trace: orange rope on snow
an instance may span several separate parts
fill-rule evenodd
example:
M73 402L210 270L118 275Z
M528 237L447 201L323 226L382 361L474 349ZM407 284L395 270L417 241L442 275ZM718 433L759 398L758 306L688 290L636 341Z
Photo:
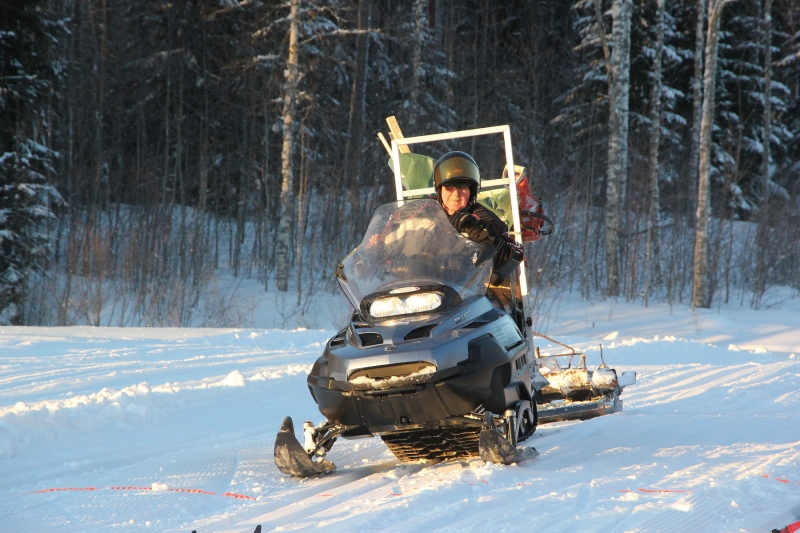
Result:
M800 482L795 482L787 479L775 477L772 478L773 479L779 482L787 484L796 484L794 483L800 484ZM761 477L766 479L770 479L770 475L766 474L762 474Z
M36 493L62 492L63 491L90 491L101 490L94 487L60 487L58 488L50 488L34 491Z
M96 491L103 490L126 491L141 491L162 492L159 490L154 490L152 486L114 485L116 486L102 487L63 487L49 488L33 491L31 493L47 493L71 491ZM162 490L165 492L174 492L188 494L213 495L218 497L217 493L201 489L173 487L169 487ZM257 498L247 495L227 491L219 495L220 496L237 499L257 501Z

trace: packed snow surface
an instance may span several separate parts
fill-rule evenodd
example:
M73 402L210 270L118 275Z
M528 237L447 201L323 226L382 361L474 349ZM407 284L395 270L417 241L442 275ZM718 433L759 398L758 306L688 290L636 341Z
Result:
M281 475L274 466L272 445L283 416L292 414L299 429L304 420L323 421L304 382L331 331L275 330L60 328L0 327L0 532L216 531L291 530L418 532L511 531L580 532L765 532L800 519L800 307L791 300L779 310L752 311L738 308L692 311L686 307L562 300L557 314L550 317L546 333L585 352L591 370L598 367L601 343L606 363L618 372L636 371L637 383L624 391L624 412L591 420L542 426L527 443L540 451L539 457L511 467L485 464L479 459L401 466L378 438L337 442L328 457L340 467L332 474L301 480ZM563 350L539 338L542 354Z

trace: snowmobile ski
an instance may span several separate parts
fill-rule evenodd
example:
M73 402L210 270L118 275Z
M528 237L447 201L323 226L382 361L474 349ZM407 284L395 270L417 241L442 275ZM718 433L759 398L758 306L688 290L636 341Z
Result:
M309 454L298 441L294 433L294 426L291 417L287 416L283 421L280 430L277 435L274 448L274 459L277 467L282 473L299 477L306 477L331 471L336 468L335 464L321 457L317 457L317 461L313 461Z
M538 452L535 448L531 447L518 448L504 436L500 433L495 425L493 413L487 413L485 420L484 427L481 431L479 437L479 453L482 460L498 464L508 465L520 462L538 456ZM513 431L517 432L516 426Z

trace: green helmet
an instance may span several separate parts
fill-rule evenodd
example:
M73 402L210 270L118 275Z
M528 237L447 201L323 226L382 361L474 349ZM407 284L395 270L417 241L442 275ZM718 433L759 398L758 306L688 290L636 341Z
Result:
M480 185L480 172L476 162L471 156L463 152L457 151L452 151L445 154L438 159L433 170L433 179L435 188L440 198L441 198L440 190L443 185L468 185L470 188L470 203L475 201Z

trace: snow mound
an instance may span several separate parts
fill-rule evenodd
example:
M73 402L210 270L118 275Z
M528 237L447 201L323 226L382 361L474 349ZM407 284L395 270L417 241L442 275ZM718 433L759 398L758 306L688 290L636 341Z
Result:
M234 370L224 379L219 383L220 385L234 387L244 387L246 384L244 376L238 370Z
M310 374L313 365L289 365L284 369L269 371L262 371L255 374L251 377L247 379L251 381L255 381L271 379L280 379L286 376L300 374Z

